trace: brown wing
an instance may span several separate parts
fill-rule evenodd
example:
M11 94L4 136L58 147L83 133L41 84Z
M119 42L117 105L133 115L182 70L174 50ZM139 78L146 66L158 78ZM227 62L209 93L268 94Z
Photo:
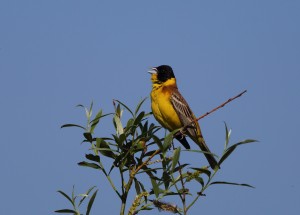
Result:
M181 122L184 126L189 124L192 126L187 128L188 135L191 137L196 144L200 147L202 151L211 153L203 138L201 132L198 122L192 123L191 123L195 118L194 114L193 113L185 100L182 96L177 89L176 89L171 96L171 102ZM215 169L215 167L219 167L217 162L213 156L213 155L204 153L206 154L204 154L212 168Z
M195 118L193 113L185 100L178 90L175 90L172 94L170 98L172 104L181 122L184 126L190 124L190 127L187 129L188 133L194 141L198 139L197 137L198 135L196 134L201 131L199 131L197 132L197 127L196 123L191 123Z

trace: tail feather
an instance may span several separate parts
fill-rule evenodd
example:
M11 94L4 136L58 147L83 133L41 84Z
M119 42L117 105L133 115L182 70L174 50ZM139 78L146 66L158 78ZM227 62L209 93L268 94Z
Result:
M210 154L204 153L204 154L212 169L216 169L214 168L216 167L220 168L217 161L216 160L212 154ZM203 138L202 139L199 143L200 144L198 144L201 150L205 152L211 153L211 152L205 142Z
M216 167L220 168L217 161L216 160L212 154L210 154L204 153L204 154L212 169L215 169ZM203 152L206 152L211 153L211 152L205 142L203 138L202 138L197 141L197 142L194 140ZM186 149L190 149L190 146L188 142L184 136L182 135L176 135L175 137Z
M175 137L186 149L190 149L190 146L188 142L184 136L182 135L180 136L176 135Z

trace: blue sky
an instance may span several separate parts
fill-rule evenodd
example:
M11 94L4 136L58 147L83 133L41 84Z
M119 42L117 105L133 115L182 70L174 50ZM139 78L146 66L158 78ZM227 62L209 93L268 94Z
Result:
M207 196L191 210L191 214L198 214L199 210L206 214L300 214L299 162L300 94L300 2L291 0L215 1L111 1L31 1L1 0L0 5L0 93L1 103L0 114L1 146L0 155L1 177L0 214L53 214L54 210L66 207L68 203L55 192L59 189L69 192L74 184L78 193L82 193L90 186L97 185L99 193L93 209L94 214L119 214L119 202L103 177L93 170L76 166L88 151L87 147L80 145L82 134L77 129L60 129L61 125L70 122L84 124L84 112L74 106L80 103L88 106L93 99L95 108L109 112L113 110L112 99L118 99L133 107L140 99L149 95L151 88L148 72L148 67L168 64L172 66L178 81L178 87L198 117L246 88L248 93L212 115L200 121L204 136L212 151L221 154L224 141L224 120L232 130L232 143L248 138L259 139L260 143L242 147L225 162L216 179L252 184L256 189L227 186L214 186L206 192ZM96 132L111 134L111 119L106 119ZM150 110L149 99L143 108ZM192 159L199 159L196 154Z

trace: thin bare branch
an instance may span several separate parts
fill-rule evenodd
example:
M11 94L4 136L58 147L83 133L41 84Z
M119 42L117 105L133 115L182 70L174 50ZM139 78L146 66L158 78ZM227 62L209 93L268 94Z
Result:
M147 165L150 160L157 154L160 152L160 149L158 149L150 156L148 156L150 157L145 160L147 161L144 161L141 165L136 168L138 169L133 170L133 172L131 174L132 179L134 177L137 172L138 174L138 172L143 166Z
M248 91L246 90L244 90L244 91L234 97L233 97L229 99L228 100L217 107L208 112L197 118L190 123L184 126L183 129L184 130L193 123L200 120L201 119L214 112L223 107L227 104L236 99L240 97L245 93Z

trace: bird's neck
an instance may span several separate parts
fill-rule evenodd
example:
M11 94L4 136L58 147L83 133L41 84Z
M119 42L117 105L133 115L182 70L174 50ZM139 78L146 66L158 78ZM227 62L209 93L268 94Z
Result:
M177 89L176 80L175 78L171 78L164 82L163 83L158 81L153 81L152 84L152 89L155 90L156 90L162 87L176 87Z

